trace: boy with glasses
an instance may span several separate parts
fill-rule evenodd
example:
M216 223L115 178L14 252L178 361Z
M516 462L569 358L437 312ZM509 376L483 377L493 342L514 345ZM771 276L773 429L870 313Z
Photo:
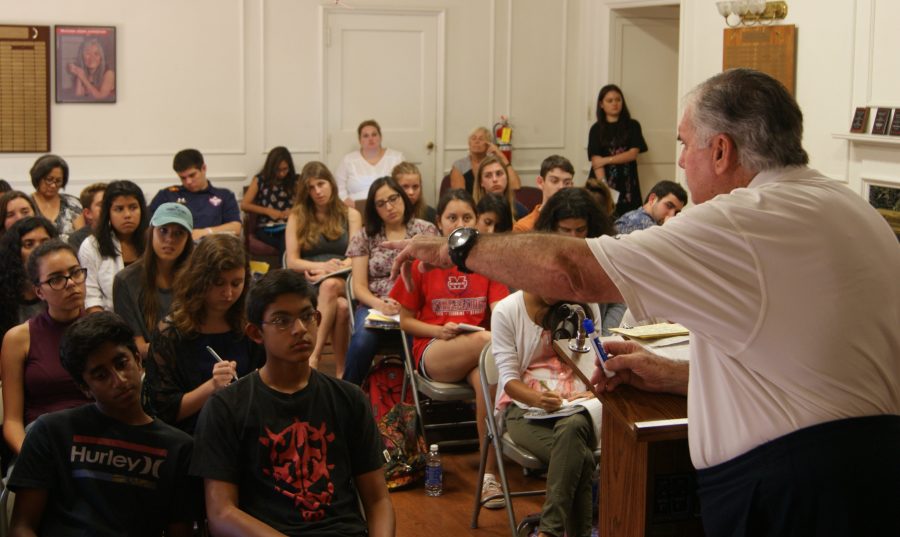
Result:
M316 309L316 294L302 276L290 270L272 270L249 291L247 336L266 347L266 365L213 395L202 409L194 435L200 456L192 462L191 473L204 478L207 515L211 531L217 535L303 534L380 537L394 535L394 513L383 476L382 444L367 400L357 387L314 371L308 361L314 349L320 313ZM366 518L359 510L360 501Z

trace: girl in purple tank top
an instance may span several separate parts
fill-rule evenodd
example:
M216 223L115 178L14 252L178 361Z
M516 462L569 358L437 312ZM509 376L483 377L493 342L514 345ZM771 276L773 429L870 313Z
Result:
M11 329L4 338L0 360L2 364L4 420L3 427L4 438L14 453L19 454L25 435L25 426L42 414L81 405L90 401L62 367L59 358L59 345L64 329L83 314L86 272L80 265L72 247L58 239L51 239L32 251L26 263L27 273L37 296L47 304L46 311Z

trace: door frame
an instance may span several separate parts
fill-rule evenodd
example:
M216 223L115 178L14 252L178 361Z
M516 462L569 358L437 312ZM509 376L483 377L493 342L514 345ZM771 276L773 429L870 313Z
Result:
M331 15L337 14L360 15L422 16L433 17L436 23L436 81L434 110L435 116L434 150L433 170L422 170L423 180L423 189L426 201L437 198L438 189L443 176L445 113L446 27L446 8L426 8L358 7L348 8L337 5L321 5L319 9L319 78L321 82L321 94L322 98L319 119L321 127L320 142L322 161L326 161L328 152L329 120L328 114L329 104L328 82L326 68L327 60L328 20ZM433 179L429 185L424 178L429 176Z

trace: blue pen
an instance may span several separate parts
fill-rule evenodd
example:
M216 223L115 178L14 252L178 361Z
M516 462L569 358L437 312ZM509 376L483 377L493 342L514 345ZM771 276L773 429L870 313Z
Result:
M599 332L595 332L595 327L592 320L588 318L585 318L582 323L582 327L590 340L598 356L598 362L606 377L609 378L615 376L615 372L607 370L604 363L609 359L609 356L605 350L601 341Z

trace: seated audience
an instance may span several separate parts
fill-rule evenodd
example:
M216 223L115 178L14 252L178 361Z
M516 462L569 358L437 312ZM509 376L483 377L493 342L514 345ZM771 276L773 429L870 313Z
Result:
M22 191L9 190L0 196L0 236L16 222L24 218L37 215L37 209L32 198Z
M662 224L679 213L687 202L687 193L681 185L672 181L665 180L657 183L648 195L643 205L620 216L614 223L619 234L627 234L635 231Z
M510 207L511 217L514 221L527 215L529 210L515 199L514 191L508 181L508 168L502 161L493 156L489 156L484 159L477 171L473 195L477 203L488 193L500 195L505 198Z
M418 270L418 260L412 267L413 289L408 290L402 281L396 282L390 294L400 305L400 326L404 332L413 336L412 355L416 368L424 377L443 382L468 382L476 391L476 426L481 439L487 434L485 420L487 408L480 386L478 363L481 351L491 338L490 330L474 331L462 328L459 324L486 327L495 304L510 293L505 286L474 273L467 274L454 267L446 269L433 269L423 273ZM461 188L448 191L442 196L437 208L438 216L437 227L444 237L457 228L474 226L476 221L475 204L470 194ZM495 476L496 459L488 455L482 498L497 496L484 505L489 508L502 508L505 504L500 485Z
M260 366L263 358L260 347L244 334L246 322L245 306L249 273L249 259L238 237L228 234L217 234L201 241L176 279L173 290L174 295L170 314L152 335L147 368L149 400L156 415L164 421L192 434L198 412L213 393L230 384L234 379L248 374ZM212 349L222 360L217 359L207 348Z
M514 190L518 190L521 184L519 176L509 163L505 156L492 141L493 137L488 129L484 127L477 127L468 136L468 154L453 163L450 173L450 189L464 189L474 195L475 174L484 159L489 156L499 159L506 164L509 174L509 180Z
M568 188L560 191L551 198L543 208L535 225L535 231L544 231L568 235L579 238L594 238L603 235L615 235L615 230L608 215L602 210L591 193L582 188ZM601 303L599 306L602 322L600 326L602 336L610 336L609 328L619 327L626 308L624 303Z
M391 177L381 177L371 184L366 204L364 227L352 236L346 254L352 259L352 282L354 295L359 304L356 309L354 331L350 341L343 379L358 385L362 383L374 358L379 343L388 338L397 337L393 331L365 328L365 319L371 309L376 309L387 315L397 315L400 310L399 304L389 296L394 281L391 277L391 268L398 251L381 246L385 241L407 239L417 235L438 235L437 228L432 224L413 217L412 204L400 186Z
M26 265L31 252L45 242L58 236L55 227L45 218L32 216L16 222L0 239L0 301L3 305L0 309L0 340L14 326L23 322L45 310L45 304L35 293L35 289L26 273Z
M511 231L513 227L513 220L507 200L499 195L493 194L487 194L477 202L476 211L478 216L477 220L476 227L480 233L502 233Z
M192 215L186 206L176 203L163 203L154 213L147 231L148 243L141 258L115 275L113 286L113 297L114 309L129 325L135 335L135 342L141 357L147 357L150 337L160 321L168 316L172 301L172 290L176 274L189 258L193 249L193 243L190 239L192 228Z
M360 123L357 129L360 149L349 153L344 156L334 174L340 198L350 207L355 207L357 202L365 200L370 186L377 178L389 175L394 167L404 160L403 154L398 151L382 147L382 134L380 126L376 121L370 119Z
M111 312L102 312L77 320L64 334L59 352L63 367L74 381L94 402L80 407L44 415L37 419L30 429L9 480L9 486L16 494L11 524L11 535L132 535L190 537L198 517L199 483L188 475L193 441L188 435L146 414L141 405L142 365L128 324Z
M65 160L56 155L48 154L37 159L30 171L31 182L35 189L32 197L37 209L37 213L53 222L63 240L67 240L69 235L84 225L83 218L81 214L82 206L76 197L60 192L67 186L69 174L69 167Z
M59 239L52 239L37 247L28 258L27 271L38 297L47 303L47 310L9 330L5 336L0 354L3 384L2 394L4 415L3 426L4 439L14 454L20 453L25 436L25 427L43 414L80 406L90 401L60 363L59 349L63 331L84 313L85 281L86 269L81 267L71 246Z
M196 452L204 454L193 459L190 472L204 479L207 516L211 532L216 535L328 535L354 537L393 537L395 530L394 512L384 479L381 441L368 400L357 387L314 371L307 363L316 346L316 325L320 315L316 310L315 292L301 275L289 270L274 270L262 277L253 287L248 302L248 335L265 347L266 361L262 368L212 396L201 412L196 431Z
M552 345L554 331L567 314L560 311L563 304L529 292L517 291L496 305L492 318L492 350L499 373L497 389L499 395L494 410L498 423L503 423L513 441L535 455L547 468L547 493L540 517L539 537L555 536L591 537L593 508L592 481L597 460L593 453L598 444L599 422L595 424L587 410L563 417L543 419L529 419L524 415L531 407L551 412L558 410L564 399L570 400L582 397L593 397L592 393L556 355ZM597 322L599 315L595 307L582 306L588 316Z
M253 179L244 194L240 207L245 212L251 212L259 215L254 233L259 240L275 248L283 255L285 248L285 232L284 225L288 218L294 197L298 178L292 157L287 148L280 146L272 149L268 154L263 167Z
M350 260L346 255L349 238L360 230L362 218L356 209L347 207L339 197L335 180L325 164L311 160L302 169L293 208L288 219L286 242L286 267L305 274L308 280L317 282L319 310L322 314L322 320L318 327L317 347L310 359L310 366L316 369L325 342L330 336L335 362L335 377L342 378L350 330L349 309L346 298L346 275L322 278L330 273L350 267Z
M210 234L221 232L239 235L242 229L240 211L234 194L228 189L214 187L206 177L207 167L201 153L195 149L186 149L177 153L173 160L173 168L181 180L181 185L176 185L160 190L153 199L150 205L150 213L154 212L162 203L173 202L185 204L192 212L194 224L193 239L197 241Z
M86 285L87 293L84 305L89 313L101 310L111 311L113 307L113 282L117 273L135 261L143 254L146 240L147 216L147 208L141 188L131 181L113 181L108 186L103 198L99 221L93 235L83 242L78 252L80 262L88 271Z
M559 190L573 186L574 167L567 158L557 155L553 155L544 159L541 165L540 175L536 179L537 186L542 192L542 202L533 208L531 213L517 221L513 227L513 231L520 232L531 231L539 215L542 206Z
M82 215L85 225L74 232L69 236L68 242L77 251L85 239L93 233L99 223L102 206L103 195L107 187L107 183L94 183L82 189L79 197L82 207Z
M435 223L436 219L436 213L435 209L427 204L422 195L422 177L419 168L414 164L410 162L402 162L394 167L391 173L391 177L401 186L413 205L413 212L415 218L431 223Z

